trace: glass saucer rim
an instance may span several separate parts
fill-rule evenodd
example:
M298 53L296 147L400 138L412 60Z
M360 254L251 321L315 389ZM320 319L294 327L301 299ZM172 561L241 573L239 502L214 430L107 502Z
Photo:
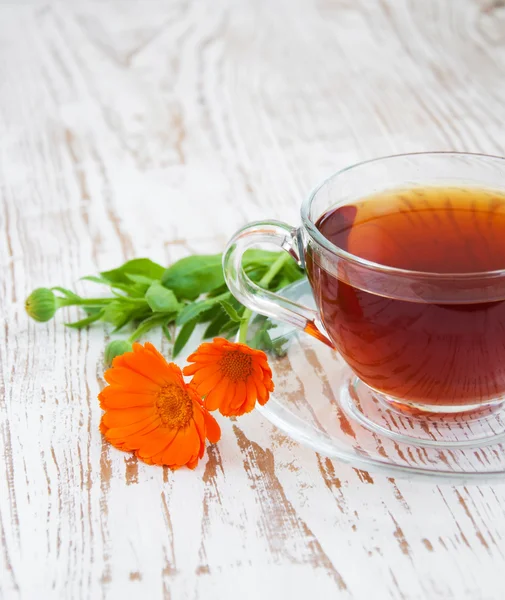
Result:
M295 414L281 402L273 391L268 402L263 406L257 405L256 410L278 429L284 433L290 438L324 456L341 461L355 468L378 472L390 476L394 475L403 478L437 481L449 484L484 483L505 483L505 469L484 472L463 470L455 471L447 469L435 470L430 468L407 465L400 465L377 457L361 456L352 446L339 448L329 435L327 448L319 439L326 434L318 432L316 437L303 432L304 427L316 431L314 427ZM282 289L281 292L293 291L310 285L306 277ZM283 415L290 415L291 422L298 423L298 427L294 429ZM253 312L251 320L260 314ZM301 331L296 335L302 335Z
M500 482L505 484L505 469L486 472L438 470L436 471L428 468L398 465L388 461L370 457L360 456L354 451L338 450L333 443L332 448L325 450L314 438L304 435L298 430L292 430L283 419L279 417L268 406L272 404L279 406L283 412L291 413L293 419L297 422L306 424L299 416L295 415L272 395L265 406L257 406L257 410L273 425L295 441L313 450L317 453L332 459L337 459L355 468L379 472L390 476L394 474L404 478L421 478L426 481L430 479L439 479L449 484L479 483L483 484L487 482L492 483Z
M347 389L351 386L362 385L366 390L374 392L368 386L355 375L351 375L345 382L349 385L342 385L340 389L339 403L340 407L346 415L361 426L378 435L390 436L390 439L407 444L409 443L416 447L444 450L482 449L493 444L502 443L505 441L505 429L499 433L496 433L492 436L483 436L479 438L472 438L460 441L454 440L434 440L410 437L408 434L404 434L389 430L372 419L353 401L351 394ZM379 400L389 411L399 413L394 407L387 406L386 401ZM494 414L505 413L504 409L501 406ZM440 414L434 413L434 416L440 418ZM440 421L433 423L440 427ZM476 417L472 422L478 420Z

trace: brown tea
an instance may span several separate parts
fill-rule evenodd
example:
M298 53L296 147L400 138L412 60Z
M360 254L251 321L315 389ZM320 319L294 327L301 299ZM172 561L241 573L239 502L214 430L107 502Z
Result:
M458 303L457 298L449 303L399 300L389 296L374 294L344 282L322 268L314 255L309 252L307 262L309 276L325 327L341 354L360 378L373 388L397 399L428 405L478 404L505 394L505 300ZM318 230L332 243L356 256L381 265L416 271L436 273L470 273L505 269L505 195L489 190L432 187L382 193L351 205L339 207L322 215L317 223Z

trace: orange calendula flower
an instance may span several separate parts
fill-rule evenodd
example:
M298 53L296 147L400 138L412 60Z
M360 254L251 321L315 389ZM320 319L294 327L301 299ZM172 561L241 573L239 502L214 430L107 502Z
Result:
M193 376L191 383L204 399L205 407L210 411L217 409L225 416L237 416L251 411L254 407L257 400L261 405L265 404L274 388L271 369L268 364L266 354L262 351L253 349L244 344L230 342L222 338L215 338L212 343L202 343L195 353L191 354L188 358L188 362L194 363L182 369L185 376Z
M136 343L131 351L114 358L112 368L106 371L105 378L109 385L99 394L100 405L106 411L101 420L100 429L107 440L118 449L134 452L138 458L149 464L167 465L173 470L185 465L193 470L203 455L206 439L213 443L219 440L221 432L217 422L204 407L196 390L184 382L180 368L173 363L168 363L151 343L143 345Z

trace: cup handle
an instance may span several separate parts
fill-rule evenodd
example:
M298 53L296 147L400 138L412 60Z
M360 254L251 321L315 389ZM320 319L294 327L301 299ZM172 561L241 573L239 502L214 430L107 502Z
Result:
M314 310L292 301L277 294L261 288L250 279L242 268L242 257L246 250L258 244L267 243L279 246L293 257L301 267L305 269L304 252L300 230L278 221L261 221L249 224L237 232L229 242L223 256L223 267L226 284L234 296L246 307L258 313L287 323L309 334L333 348L334 346L325 333L322 332L318 313Z

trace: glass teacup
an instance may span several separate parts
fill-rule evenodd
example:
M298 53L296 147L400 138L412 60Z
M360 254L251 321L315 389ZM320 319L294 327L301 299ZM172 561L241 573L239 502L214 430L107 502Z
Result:
M362 382L384 400L398 408L433 413L461 413L498 404L505 400L505 158L459 153L422 153L387 157L365 162L336 173L316 188L301 207L302 226L297 229L276 221L255 222L238 231L229 243L223 260L227 284L238 300L255 312L286 322L309 333L337 350ZM266 243L276 244L291 254L307 272L318 310L315 311L257 287L241 269L242 254L251 246ZM395 236L391 231L393 217L398 220ZM448 203L439 198L445 192Z

